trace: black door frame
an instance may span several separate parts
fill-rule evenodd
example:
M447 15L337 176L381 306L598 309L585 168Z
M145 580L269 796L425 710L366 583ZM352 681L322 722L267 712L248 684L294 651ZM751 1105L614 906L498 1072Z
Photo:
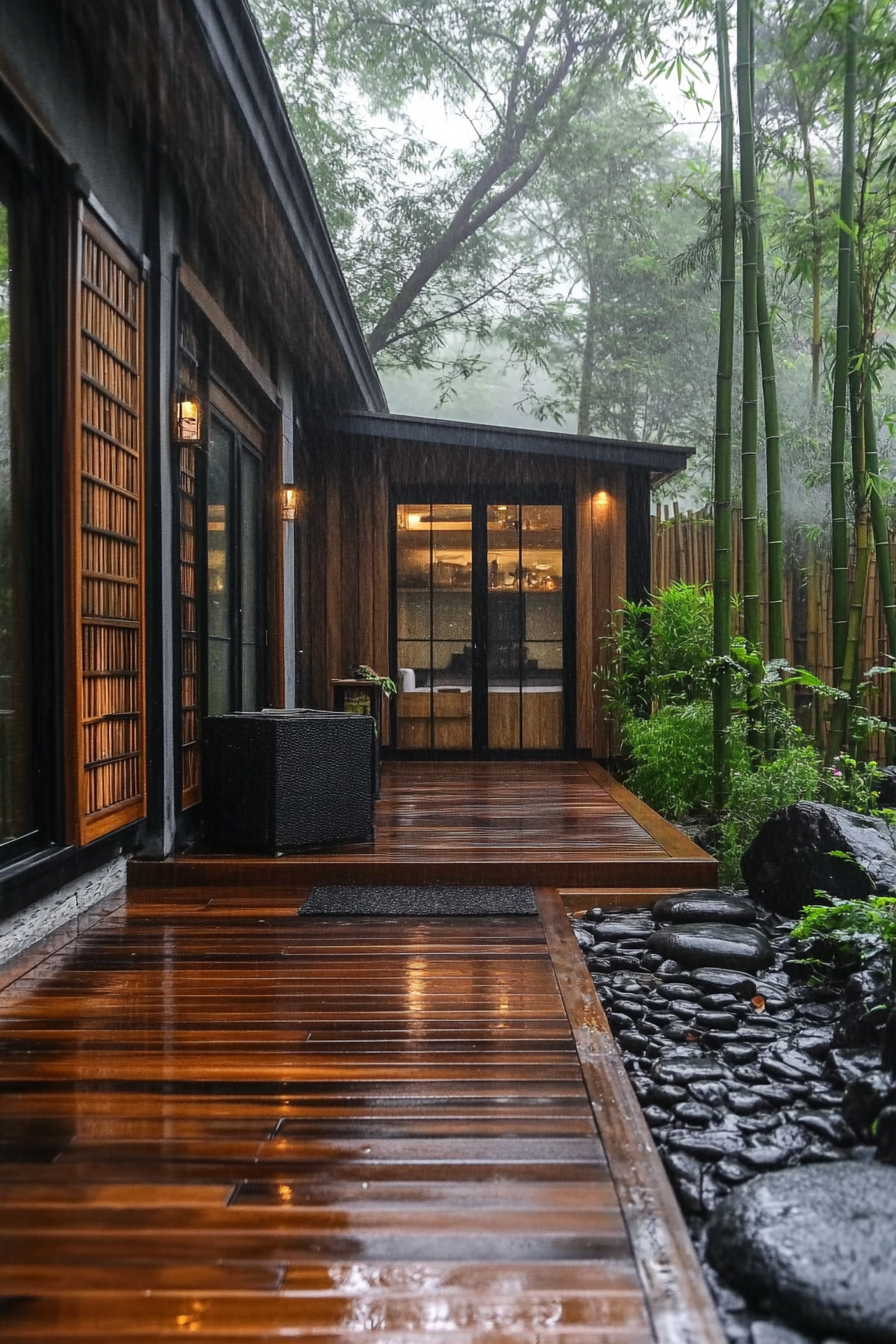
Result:
M392 485L389 498L389 541L390 567L389 642L390 674L395 681L398 675L397 528L397 509L400 504L472 505L473 586L472 591L473 693L472 750L389 748L387 753L402 758L433 759L563 759L576 755L576 554L574 490L570 487L544 485L531 487L500 483L462 487L430 485ZM500 749L488 747L488 688L487 665L488 635L487 505L499 503L514 505L561 505L563 510L563 603L563 747L558 749ZM391 742L397 742L397 705L394 697L390 705Z

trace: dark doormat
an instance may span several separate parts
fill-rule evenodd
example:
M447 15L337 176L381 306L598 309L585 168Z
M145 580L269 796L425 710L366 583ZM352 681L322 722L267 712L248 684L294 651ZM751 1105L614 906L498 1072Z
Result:
M299 911L299 915L428 917L511 916L536 916L537 912L533 888L529 886L388 886L332 885L313 887L308 899Z

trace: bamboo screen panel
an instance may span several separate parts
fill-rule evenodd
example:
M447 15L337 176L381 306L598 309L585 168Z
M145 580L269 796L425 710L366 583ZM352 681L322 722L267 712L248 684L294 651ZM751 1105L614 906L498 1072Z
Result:
M174 467L178 475L179 535L180 679L181 739L181 807L188 808L201 801L200 686L199 632L197 598L197 470L202 449L201 429L203 397L200 392L200 339L188 310L179 321L177 384L178 388L173 441Z
M75 447L72 459L73 624L72 643L75 662L75 807L77 840L82 844L145 815L144 539L143 308L142 282L136 267L92 216L83 209L77 236L74 304L76 371L74 382Z

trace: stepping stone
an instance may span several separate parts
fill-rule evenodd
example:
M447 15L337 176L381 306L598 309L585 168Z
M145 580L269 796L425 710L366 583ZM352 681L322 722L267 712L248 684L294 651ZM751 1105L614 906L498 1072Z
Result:
M760 930L727 924L695 923L658 930L648 938L648 950L676 960L688 968L717 967L750 972L759 970L772 964L774 953L766 937Z
M715 890L695 890L661 898L653 906L653 915L657 923L689 924L704 922L744 925L755 923L757 912L752 903L744 898L721 893Z
M716 1207L708 1227L708 1248L711 1261L727 1281L754 1302L760 1303L797 1327L821 1336L871 1342L896 1339L896 1218L896 1169L878 1163L844 1161L800 1167L760 1176L735 1190Z

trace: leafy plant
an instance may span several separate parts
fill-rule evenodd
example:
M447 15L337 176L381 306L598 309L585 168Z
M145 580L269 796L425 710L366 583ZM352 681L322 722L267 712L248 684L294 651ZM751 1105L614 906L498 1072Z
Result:
M709 666L712 650L713 603L710 589L676 582L652 595L648 603L625 602L614 614L613 631L603 642L606 663L594 673L595 681L604 690L606 711L622 722L631 714L675 704L686 705L710 698Z
M878 814L878 790L884 776L875 762L858 762L851 756L842 754L821 771L821 795L825 802L863 814Z
M387 676L380 676L372 667L362 664L351 667L352 674L356 679L370 682L380 687L386 699L389 699L397 693L397 688L395 682Z
M803 908L803 917L793 930L791 936L796 941L825 940L835 950L840 949L850 955L858 955L863 961L883 951L896 954L896 896L874 896L864 900L837 900L818 890L815 896L829 902L825 905L807 906ZM810 957L811 961L821 961L816 957Z
M712 708L708 701L695 704L666 704L649 718L629 717L623 727L623 742L634 764L626 785L663 816L676 820L694 810L708 808L712 795L713 749L712 738ZM744 723L736 719L731 728L732 759L743 769L749 770Z
M798 801L817 799L820 789L818 752L801 734L795 741L781 749L773 759L761 762L757 769L733 769L728 806L719 824L720 841L717 852L720 868L720 882L741 884L740 858L766 820L777 810Z

